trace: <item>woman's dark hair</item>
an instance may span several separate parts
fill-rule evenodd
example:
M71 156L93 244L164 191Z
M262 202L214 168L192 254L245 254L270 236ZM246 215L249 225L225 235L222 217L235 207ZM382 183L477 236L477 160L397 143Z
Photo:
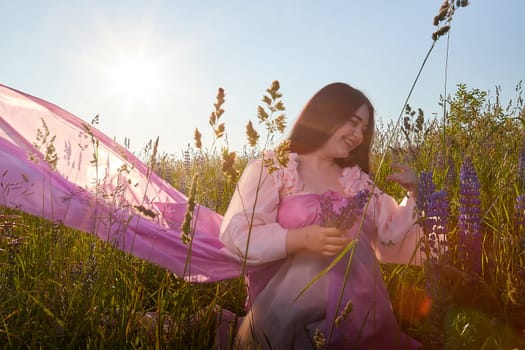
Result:
M374 131L374 109L368 98L360 91L344 83L332 83L322 88L308 101L295 123L289 136L291 152L302 154L313 152L323 145L331 136L334 132L353 116L356 110L364 104L368 107L369 113L368 127L364 133L362 143L345 158L336 159L337 163L342 167L357 165L366 173L370 172L369 157Z

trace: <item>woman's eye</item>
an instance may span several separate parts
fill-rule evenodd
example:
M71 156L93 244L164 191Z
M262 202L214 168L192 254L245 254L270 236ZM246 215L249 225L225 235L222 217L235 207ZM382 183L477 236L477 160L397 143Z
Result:
M361 124L360 121L360 120L353 118L349 120L350 124L353 128L359 128ZM367 132L368 128L368 127L364 125L362 126L361 127L361 131L364 135Z

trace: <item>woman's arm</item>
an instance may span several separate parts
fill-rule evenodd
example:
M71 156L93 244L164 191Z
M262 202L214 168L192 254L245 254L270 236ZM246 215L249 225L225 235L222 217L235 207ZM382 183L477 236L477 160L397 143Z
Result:
M419 248L419 245L422 234L422 230L418 223L415 199L417 195L417 176L409 167L399 164L392 164L393 167L399 170L398 172L388 175L386 179L396 182L409 191L409 196L404 198L399 205L393 198L386 194L378 191L373 200L373 209L374 221L377 232L376 252L378 256L383 262L408 264L421 264L422 253Z
M393 198L384 193L378 193L373 200L374 203L371 207L371 213L373 216L374 224L377 235L376 246L376 253L379 259L383 262L389 263L410 264L421 265L422 257L422 253L419 248L420 240L422 236L422 230L420 226L417 222L417 217L415 200L411 198L405 197L402 202L398 204Z
M286 229L277 223L277 214L279 203L279 189L273 177L269 175L261 160L256 160L249 162L240 178L222 222L220 232L220 239L230 251L241 257L246 257L247 264L259 264L286 258Z

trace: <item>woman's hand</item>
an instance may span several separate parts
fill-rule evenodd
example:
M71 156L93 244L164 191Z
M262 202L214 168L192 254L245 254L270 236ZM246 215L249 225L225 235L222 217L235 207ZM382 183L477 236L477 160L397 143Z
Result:
M409 167L403 164L397 163L393 163L390 165L398 171L387 176L386 179L397 183L417 197L417 190L418 178L415 172Z
M286 247L289 254L301 251L305 251L324 256L333 256L337 254L350 243L351 239L346 235L344 231L334 227L322 227L318 225L310 225L301 228L288 230L286 241Z

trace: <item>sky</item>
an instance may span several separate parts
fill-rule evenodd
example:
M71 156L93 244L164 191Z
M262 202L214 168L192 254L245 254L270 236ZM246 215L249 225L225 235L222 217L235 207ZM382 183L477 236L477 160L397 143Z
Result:
M193 142L194 129L199 127L205 149L213 145L213 134L208 122L219 87L227 94L223 114L230 150L241 150L246 143L245 126L249 119L256 123L258 106L266 89L277 79L280 83L288 124L292 124L309 98L326 84L338 81L347 83L363 91L375 105L377 121L384 123L397 119L424 57L432 44L433 20L443 0L355 1L282 0L250 1L242 0L202 1L156 0L140 1L128 0L52 1L0 1L0 83L49 101L90 122L96 114L100 116L99 130L121 143L128 137L131 150L138 154L149 141L159 137L159 151L178 156ZM489 92L493 96L498 85L505 101L515 96L515 86L525 78L525 54L523 18L525 4L524 0L471 0L468 7L456 9L448 41L448 61L447 65L447 36L438 40L424 68L409 102L413 108L422 108L428 118L443 113L438 103L440 95L453 93L458 83Z

